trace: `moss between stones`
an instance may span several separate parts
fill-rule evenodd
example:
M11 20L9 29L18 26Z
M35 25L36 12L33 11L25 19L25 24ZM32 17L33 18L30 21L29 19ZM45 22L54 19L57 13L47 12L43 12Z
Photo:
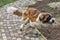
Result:
M17 0L0 0L0 7L1 7L9 3L16 1Z

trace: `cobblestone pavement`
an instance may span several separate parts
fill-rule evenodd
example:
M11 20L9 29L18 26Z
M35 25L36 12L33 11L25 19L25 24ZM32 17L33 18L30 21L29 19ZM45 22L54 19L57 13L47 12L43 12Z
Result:
M23 4L24 4L24 2L28 2L23 0L19 0L13 3L8 4L2 7L2 8L0 8L0 40L21 40L20 38L20 30L19 31L20 21L19 21L21 17L18 17L17 15L14 15L14 14L10 14L6 12L6 8L10 6L14 6L15 7L17 7L20 11L23 11L26 7L22 7ZM28 39L24 39L24 38L22 40L28 40ZM37 39L34 39L34 40L38 40L38 38ZM33 38L29 39L30 40L32 39L33 40ZM23 3L22 2L23 2Z

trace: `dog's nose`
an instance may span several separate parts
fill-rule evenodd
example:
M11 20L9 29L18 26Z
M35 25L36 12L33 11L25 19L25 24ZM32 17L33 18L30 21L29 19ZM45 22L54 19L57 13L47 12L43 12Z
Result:
M52 20L52 23L54 23L54 20Z

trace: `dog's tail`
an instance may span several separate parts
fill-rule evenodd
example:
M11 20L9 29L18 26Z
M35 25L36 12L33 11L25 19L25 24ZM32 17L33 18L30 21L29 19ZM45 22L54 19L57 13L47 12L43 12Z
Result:
M18 16L22 16L22 12L20 12L18 8L12 7L8 7L7 9L7 13L12 13Z

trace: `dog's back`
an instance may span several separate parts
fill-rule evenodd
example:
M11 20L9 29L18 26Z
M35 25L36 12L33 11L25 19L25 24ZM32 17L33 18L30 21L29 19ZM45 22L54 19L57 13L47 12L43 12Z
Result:
M29 18L32 22L36 21L36 19L38 15L38 10L34 8L28 8L23 12L22 16L25 18Z

